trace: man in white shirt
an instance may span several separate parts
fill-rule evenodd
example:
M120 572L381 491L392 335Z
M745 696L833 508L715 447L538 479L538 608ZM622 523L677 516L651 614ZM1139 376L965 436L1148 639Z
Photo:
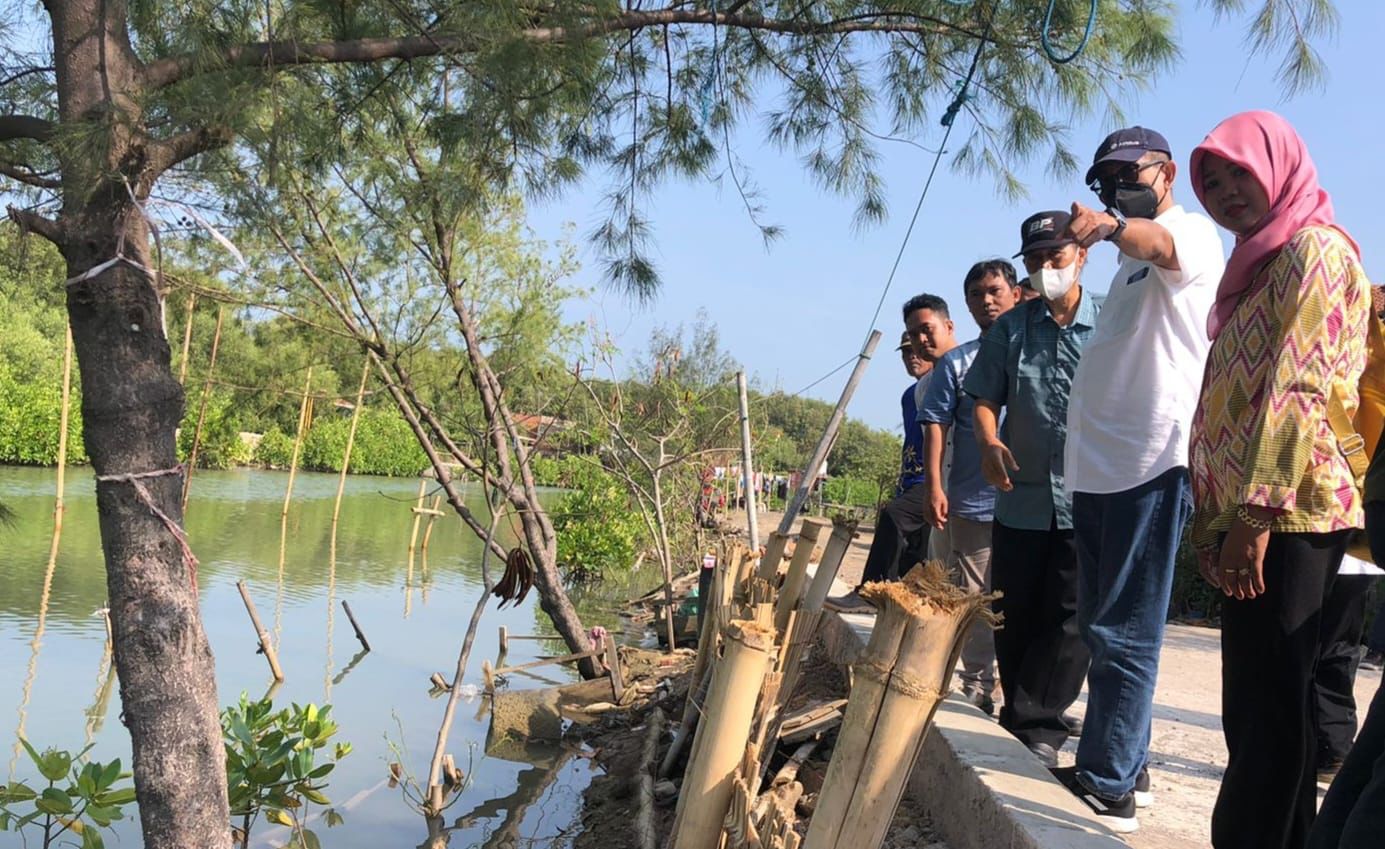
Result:
M1073 379L1064 462L1066 487L1073 495L1073 522L1079 561L1078 616L1082 637L1092 654L1088 678L1088 706L1075 765L1054 774L1118 833L1137 830L1136 807L1152 802L1147 770L1155 681L1179 542L1192 508L1188 466L1188 435L1210 344L1204 327L1225 264L1221 242L1213 222L1176 204L1171 190L1178 169L1162 134L1136 126L1111 134L1100 145L1085 179L1106 207L1104 212L1073 203L1069 234L1083 248L1108 240L1120 250L1120 263L1092 337L1084 350Z

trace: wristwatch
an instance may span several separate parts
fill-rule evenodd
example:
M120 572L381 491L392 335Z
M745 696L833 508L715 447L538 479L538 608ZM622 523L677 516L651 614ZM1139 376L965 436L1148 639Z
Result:
M1104 211L1113 217L1117 222L1115 229L1103 239L1110 242L1118 243L1126 228L1128 223L1126 218L1119 210L1112 206L1108 206Z

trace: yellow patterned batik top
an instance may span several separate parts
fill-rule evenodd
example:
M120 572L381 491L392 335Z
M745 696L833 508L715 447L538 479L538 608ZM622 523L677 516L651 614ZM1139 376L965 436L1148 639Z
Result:
M1339 392L1349 413L1356 411L1358 382L1366 361L1366 334L1371 302L1370 284L1354 250L1340 232L1330 227L1308 227L1298 232L1260 273L1211 347L1191 434L1190 461L1196 508L1192 541L1200 548L1216 546L1218 532L1230 527L1239 504L1257 505L1280 510L1271 530L1281 532L1327 532L1362 526L1362 500L1325 413L1330 392Z

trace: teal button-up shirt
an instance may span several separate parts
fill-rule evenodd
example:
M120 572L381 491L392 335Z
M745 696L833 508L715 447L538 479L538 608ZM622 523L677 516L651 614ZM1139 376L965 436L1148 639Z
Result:
M1093 333L1103 297L1083 290L1076 315L1068 327L1059 327L1042 298L1025 302L1001 316L982 338L979 351L964 380L963 389L973 397L1003 406L1005 415L999 435L1012 453L1020 469L1010 472L1013 490L997 493L994 520L1018 530L1072 529L1071 502L1064 492L1063 477L1068 402L1074 373L1082 350Z

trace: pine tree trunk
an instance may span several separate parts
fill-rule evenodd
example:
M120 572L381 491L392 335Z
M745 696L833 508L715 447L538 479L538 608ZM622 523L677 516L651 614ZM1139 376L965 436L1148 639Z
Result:
M134 780L145 846L227 849L231 846L226 782L212 654L201 623L195 579L174 530L156 516L134 483L102 477L174 470L139 482L151 503L182 528L175 436L184 409L184 394L171 372L160 297L151 278L133 264L152 267L147 226L131 196L145 197L169 159L142 133L142 71L128 41L126 0L53 0L45 3L53 24L55 74L61 125L78 129L82 140L60 146L63 206L56 233L43 233L57 243L74 278L120 255L129 259L68 287L68 308L81 383L85 443L95 475L100 529L106 567L115 664L120 682L122 718L131 735Z

